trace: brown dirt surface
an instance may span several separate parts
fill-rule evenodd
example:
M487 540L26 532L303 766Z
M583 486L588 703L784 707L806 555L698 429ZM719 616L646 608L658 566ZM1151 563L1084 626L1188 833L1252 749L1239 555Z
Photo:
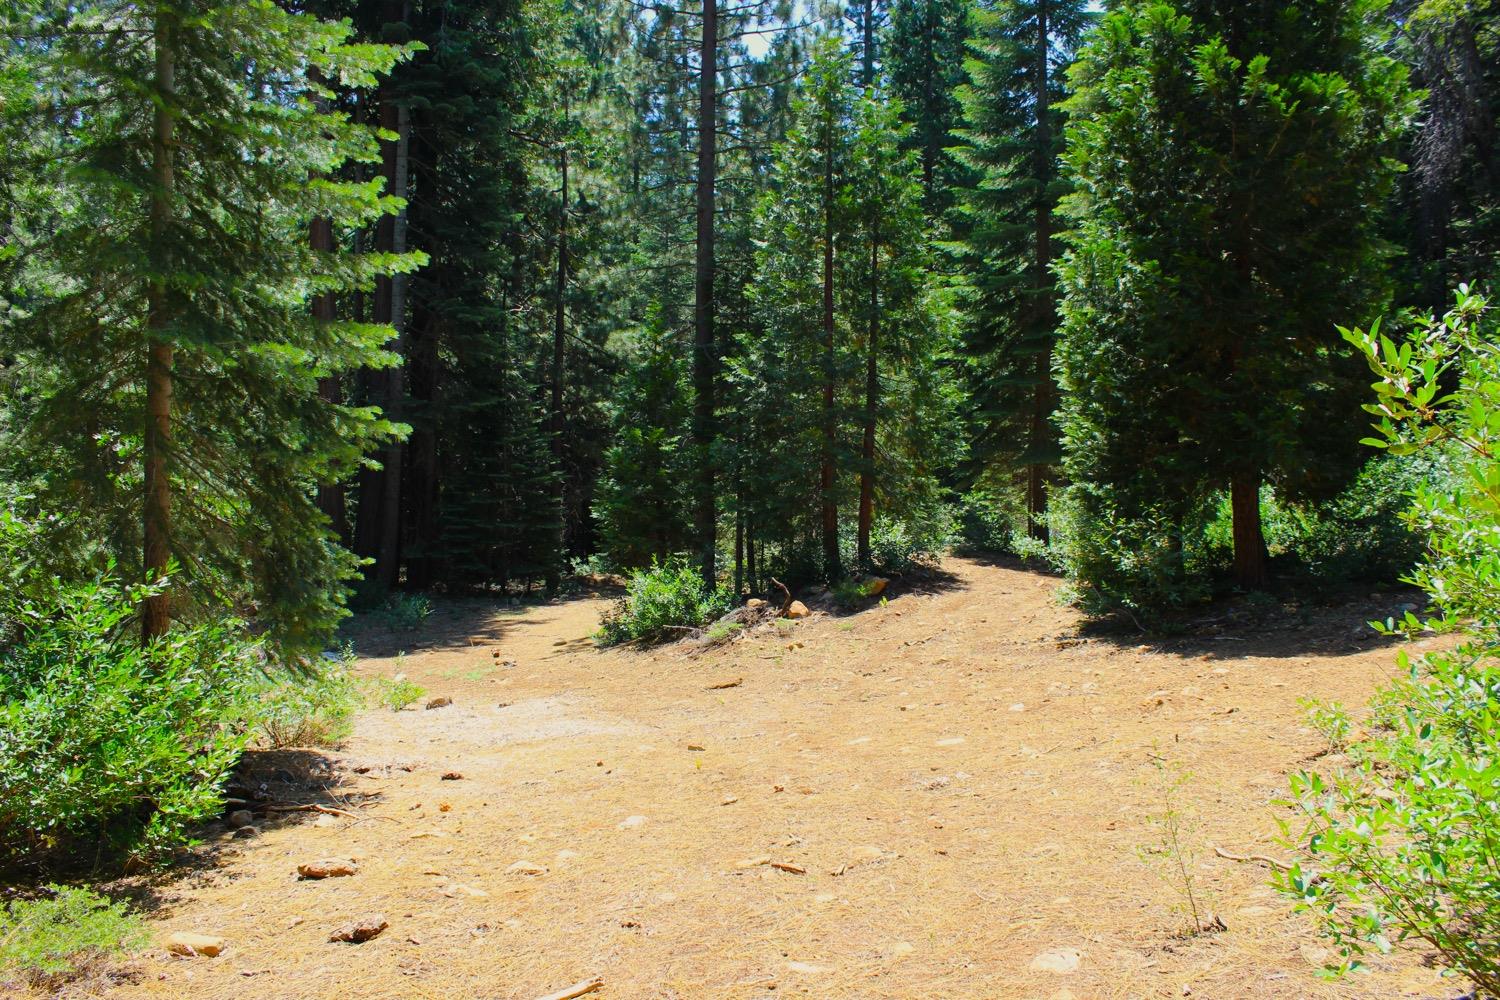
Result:
M1057 580L1010 566L950 558L942 578L859 613L769 627L721 648L597 651L591 642L605 599L522 607L443 601L418 633L365 635L360 671L389 677L401 670L451 707L366 710L345 749L274 767L260 783L282 801L313 801L354 812L358 819L309 811L258 816L260 836L212 841L197 867L151 884L158 932L192 931L228 939L221 958L142 957L111 998L485 998L530 1000L598 976L608 998L752 998L791 994L823 998L1299 998L1454 997L1463 991L1411 954L1384 960L1338 984L1318 978L1323 946L1267 885L1265 867L1216 858L1212 849L1283 856L1275 826L1290 771L1336 765L1297 702L1312 695L1358 706L1393 669L1394 649L1370 636L1361 622L1393 613L1400 594L1285 615L1259 627L1231 615L1190 637L1160 641L1080 635L1075 614L1056 603ZM1174 888L1149 853L1159 844L1157 758L1191 773L1180 794L1199 891L1228 930L1186 938ZM329 943L334 928L378 913L390 927L366 944ZM299 881L299 862L355 858L355 876Z

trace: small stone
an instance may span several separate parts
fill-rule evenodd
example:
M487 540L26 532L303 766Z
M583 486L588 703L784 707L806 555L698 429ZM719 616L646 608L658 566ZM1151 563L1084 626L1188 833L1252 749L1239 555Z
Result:
M757 609L765 606L766 602L762 599L756 598L751 598L746 603L746 607L752 609Z
M251 811L243 809L233 811L229 814L227 822L231 828L239 828L253 825L254 821L254 816Z
M324 859L297 865L297 873L302 879L317 880L328 878L352 876L358 872L358 866L353 860L339 859Z
M445 696L441 696L430 699L426 704L426 710L432 710L447 707L453 705L452 698Z
M488 898L489 892L462 884L455 883L443 887L439 890L444 897L455 898L461 897L480 898Z
M1060 975L1067 975L1076 972L1079 967L1082 957L1079 950L1068 948L1043 952L1034 957L1029 966L1034 971L1047 972Z
M247 825L234 830L232 834L235 839L249 839L258 836L261 832L258 827L251 825Z
M952 737L936 741L935 745L939 747L949 747L961 745L965 742L965 738L961 737Z
M647 820L645 816L639 815L632 815L619 823L617 828L623 830L637 828L645 824Z
M866 584L866 596L877 596L883 593L889 584L889 579L877 577L871 577Z
M721 806L728 806L737 803L739 800L737 796L730 795L722 798L721 801Z
M546 867L526 860L518 860L509 866L506 870L508 874L537 875L545 874L548 870Z
M383 914L375 914L347 924L333 931L328 938L330 942L364 943L380 935L389 925Z
M199 956L212 957L219 955L227 943L224 938L187 932L175 932L168 938L167 949L171 954L187 957Z
M450 781L462 780L465 776L463 774L457 771L448 771L441 776L441 780Z
M788 963L787 967L789 971L803 974L814 975L828 972L828 968L814 964L796 961Z
M786 618L795 620L809 617L811 613L807 606L802 601L793 601L788 608L785 614Z

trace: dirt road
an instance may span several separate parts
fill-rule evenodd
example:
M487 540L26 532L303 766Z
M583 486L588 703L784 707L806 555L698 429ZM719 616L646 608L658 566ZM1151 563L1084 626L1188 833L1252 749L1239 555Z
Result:
M401 670L451 707L363 713L348 747L331 755L331 797L361 817L282 813L255 838L218 843L202 869L159 886L158 928L223 935L230 945L219 959L148 956L111 996L222 998L487 998L529 1000L597 976L603 998L732 998L795 995L830 998L1453 997L1463 992L1411 959L1392 960L1338 986L1319 980L1320 946L1266 885L1264 868L1218 859L1210 847L1277 854L1273 801L1324 747L1296 703L1310 694L1360 704L1393 663L1393 649L1360 638L1359 623L1398 598L1316 613L1270 635L1226 621L1216 634L1162 644L1077 638L1075 617L1053 600L1056 580L1014 568L950 559L948 580L848 618L822 616L757 634L718 651L598 652L588 639L606 602L591 599L523 609L446 603L417 634L368 637L360 670L390 676ZM1199 904L1223 917L1227 931L1188 938L1174 885L1153 861L1163 800L1158 761L1191 774L1178 794ZM390 923L381 936L360 946L327 942L333 927L374 912ZM356 876L299 882L296 864L328 856L357 858Z

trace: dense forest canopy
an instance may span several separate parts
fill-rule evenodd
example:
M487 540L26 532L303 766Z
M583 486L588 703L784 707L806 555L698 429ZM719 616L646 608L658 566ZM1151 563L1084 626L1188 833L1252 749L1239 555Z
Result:
M128 578L175 576L146 606L146 633L164 634L173 615L248 614L292 657L320 648L349 594L368 603L396 589L557 589L573 564L627 570L686 556L708 586L757 593L771 575L798 583L899 568L957 538L982 547L1045 552L1103 605L1174 606L1227 580L1257 588L1304 559L1265 519L1326 517L1365 466L1353 404L1364 379L1334 325L1441 303L1456 280L1485 278L1495 267L1496 8L1490 2L1110 3L1021 0L899 0L817 5L416 0L155 4L23 2L4 14L3 470L7 505L36 524L49 563L75 572L109 559Z

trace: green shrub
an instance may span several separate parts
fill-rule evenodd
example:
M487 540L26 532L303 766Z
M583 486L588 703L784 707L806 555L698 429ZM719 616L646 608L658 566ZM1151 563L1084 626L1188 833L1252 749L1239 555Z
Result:
M1446 318L1421 324L1399 345L1376 330L1344 333L1362 349L1380 381L1375 386L1380 402L1365 408L1379 418L1372 443L1397 456L1454 445L1464 454L1452 489L1419 488L1407 521L1427 539L1430 555L1410 580L1426 589L1443 617L1424 623L1411 614L1383 625L1389 632L1464 629L1467 639L1457 650L1399 659L1406 675L1376 696L1375 735L1350 747L1351 766L1330 777L1306 772L1293 778L1291 804L1302 823L1287 834L1302 857L1277 881L1340 947L1343 970L1358 964L1362 956L1412 938L1426 943L1449 968L1472 979L1482 996L1500 996L1500 734L1500 473L1500 344L1483 300L1464 291Z
M429 597L419 594L396 593L390 595L370 613L371 618L388 628L393 630L414 631L432 614L433 606Z
M695 569L682 559L674 559L634 573L628 582L626 595L604 617L597 637L605 646L634 641L650 643L681 637L684 631L705 626L734 608L735 598L728 587L705 590Z
M299 674L277 673L245 686L242 716L252 728L252 741L261 748L276 749L291 747L330 747L339 745L351 733L353 717L362 704L360 688L350 669L352 655L346 654L337 661L323 663Z
M958 543L968 549L979 552L1013 553L1013 540L1019 534L1025 536L1026 513L1019 501L1019 493L1013 489L1009 494L976 488L959 499L955 528Z
M424 688L409 679L403 674L398 674L393 678L377 678L374 682L377 699L392 712L400 712L423 697L427 693Z
M1207 518L1197 513L1180 517L1168 510L1128 520L1119 514L1108 487L1076 482L1053 494L1049 512L1053 541L1048 558L1069 578L1072 599L1087 613L1100 615L1118 611L1149 616L1201 603L1211 595L1211 588L1202 568L1205 561L1202 527Z
M940 556L951 547L954 535L954 526L951 513L944 508L935 506L914 517L898 519L877 517L872 525L871 544L872 568L886 573L901 574L932 567ZM854 565L852 558L846 565Z
M34 986L57 985L84 972L92 963L144 947L149 938L139 917L127 912L123 903L113 903L85 889L56 885L47 887L47 895L33 900L13 900L0 909L0 985L19 980Z
M244 639L243 624L228 619L180 624L150 647L143 647L134 615L145 588L124 586L108 574L73 586L54 581L14 601L0 594L12 638L0 650L0 868L46 862L86 847L90 858L100 849L152 856L180 842L189 824L218 814L222 805L220 786L234 765L249 735L239 718L240 679L260 668L260 650Z

